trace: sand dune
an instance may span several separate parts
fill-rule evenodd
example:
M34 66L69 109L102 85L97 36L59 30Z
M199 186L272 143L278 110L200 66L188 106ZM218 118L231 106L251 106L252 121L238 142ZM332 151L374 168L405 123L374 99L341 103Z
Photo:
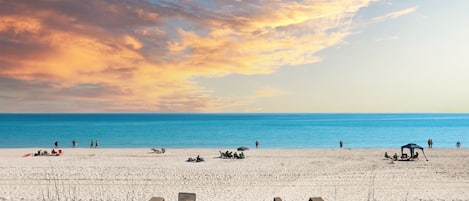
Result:
M56 157L48 156L22 157L25 153L36 152L38 148L29 149L1 149L0 158L0 200L148 200L153 196L160 196L168 200L176 200L179 192L196 192L198 201L269 201L278 196L287 201L306 201L310 197L318 196L330 201L364 200L469 200L469 149L425 149L429 162L421 156L420 160L407 162L401 161L391 163L383 158L385 150L391 154L401 149L256 149L245 152L247 158L243 160L217 158L221 149L169 149L163 154L152 153L150 149L64 149L64 155ZM188 157L203 156L207 162L193 163L184 162Z

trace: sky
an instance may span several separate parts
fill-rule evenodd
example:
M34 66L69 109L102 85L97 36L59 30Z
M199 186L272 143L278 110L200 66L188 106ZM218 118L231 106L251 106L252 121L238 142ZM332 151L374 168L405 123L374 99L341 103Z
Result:
M469 1L461 0L448 1L434 0L343 0L339 1L321 0L235 0L231 1L201 0L166 1L122 0L79 1L75 0L0 0L0 113L43 113L184 112L221 112L238 113L251 112L360 113L469 112L469 11Z

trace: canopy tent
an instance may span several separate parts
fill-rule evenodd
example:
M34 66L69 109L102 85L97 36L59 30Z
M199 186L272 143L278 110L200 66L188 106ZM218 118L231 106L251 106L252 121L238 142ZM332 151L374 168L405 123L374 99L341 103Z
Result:
M410 150L410 157L413 158L414 158L414 150L417 149L421 149L422 151L422 152L427 160L428 162L428 159L426 157L424 152L424 148L414 143L409 143L409 144L401 146L401 156L403 153L404 148L406 148Z

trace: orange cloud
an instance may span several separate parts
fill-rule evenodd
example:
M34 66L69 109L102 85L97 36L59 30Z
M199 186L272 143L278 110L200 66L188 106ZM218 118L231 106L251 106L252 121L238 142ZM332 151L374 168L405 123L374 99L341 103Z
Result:
M46 110L95 112L104 111L219 111L237 100L224 100L210 95L210 90L201 87L191 80L196 76L217 77L232 74L268 74L283 66L318 62L317 52L342 42L349 33L351 19L359 9L367 6L372 0L338 2L322 1L309 1L293 2L289 1L227 2L215 2L217 9L211 10L192 2L163 2L153 3L142 1L93 1L87 2L65 1L0 1L0 77L9 78L4 82L11 82L30 87L18 96L8 90L0 88L0 97L16 97L3 99L4 104L13 104L9 100L21 100L12 110L26 109L32 111ZM279 92L266 90L263 95ZM61 102L64 107L56 107Z

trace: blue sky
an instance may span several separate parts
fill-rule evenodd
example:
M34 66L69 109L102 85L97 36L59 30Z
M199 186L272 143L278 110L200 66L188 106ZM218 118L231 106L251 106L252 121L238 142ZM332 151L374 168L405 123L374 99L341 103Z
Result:
M266 86L284 91L279 97L268 97L251 103L255 107L234 107L233 111L244 110L286 112L284 111L308 112L469 112L469 80L468 62L465 56L467 49L469 29L468 22L467 3L463 1L448 3L437 1L390 1L374 4L359 11L353 19L352 32L342 43L324 49L317 54L323 61L315 63L284 67L272 74L249 76L236 75L215 79L204 79L200 82L210 86L217 86L216 91L222 96L247 96L246 89L254 89ZM371 19L408 8L415 8L414 12L395 18L373 23Z

